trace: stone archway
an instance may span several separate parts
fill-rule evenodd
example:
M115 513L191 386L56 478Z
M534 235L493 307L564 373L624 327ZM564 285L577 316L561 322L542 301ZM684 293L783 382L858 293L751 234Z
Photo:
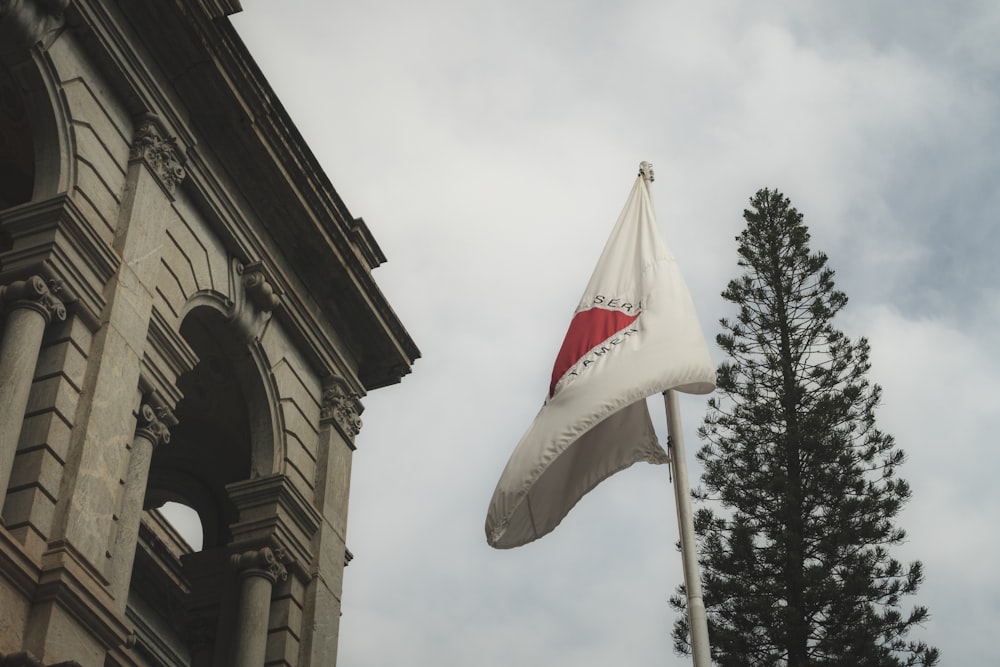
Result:
M188 551L182 543L170 541L171 530L157 514L147 514L143 529L152 543L140 542L133 574L129 606L144 610L144 622L163 625L156 630L159 637L173 637L176 664L211 665L230 642L232 611L237 588L229 561L232 540L231 527L239 521L239 510L230 498L229 486L271 473L275 461L272 423L274 407L251 342L249 346L214 302L202 301L186 313L179 331L199 361L176 380L183 397L172 411L177 423L170 427L170 442L157 447L152 457L144 504L147 511L175 501L196 511L201 524L203 543L197 552ZM177 576L167 576L172 568Z
M35 178L35 158L31 127L22 94L7 66L0 62L0 210L31 201Z
M201 517L205 548L226 545L230 540L228 527L239 518L225 490L228 485L278 472L274 424L276 408L265 375L256 359L257 351L243 340L230 324L229 317L212 306L200 305L187 312L180 331L200 361L192 369L178 378L177 384L183 395L174 412L178 424L171 429L172 440L168 447L159 448L153 458L147 494L147 507L169 500L177 500L195 509Z
M228 500L225 488L228 484L250 478L252 458L251 413L246 394L252 379L246 368L240 369L239 353L226 335L224 317L211 308L201 307L190 312L182 324L181 332L200 360L193 369L178 378L178 386L184 397L177 405L174 412L178 423L171 430L170 446L158 448L153 458L147 493L147 505L156 506L168 500L179 500L196 510L201 518L205 549L229 543L228 526L237 520L236 510Z
M70 190L73 177L72 158L72 132L65 100L59 93L60 85L56 78L56 69L46 48L21 33L16 16L0 16L0 210L33 201L40 201ZM34 27L42 34L56 35L60 18L54 22L43 21ZM26 11L23 7L12 12Z

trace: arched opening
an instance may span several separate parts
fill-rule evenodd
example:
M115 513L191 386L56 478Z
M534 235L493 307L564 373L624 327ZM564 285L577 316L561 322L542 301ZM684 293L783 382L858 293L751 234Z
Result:
M170 524L183 540L192 552L201 551L203 544L203 531L198 511L187 505L173 501L168 501L157 510L166 522Z
M195 367L177 380L184 397L173 411L179 423L171 429L171 442L154 453L147 490L147 507L157 507L168 501L176 501L194 509L199 516L203 535L203 549L225 546L231 539L229 528L239 517L226 491L227 484L248 479L254 476L255 444L263 438L257 429L270 423L268 406L261 403L261 380L252 364L245 345L232 337L223 315L210 307L200 307L191 311L182 323L181 332L199 358Z
M7 66L0 62L0 210L31 201L35 177L35 167L34 146L31 126L21 91ZM0 237L0 252L6 249L3 245L4 241Z
M222 611L233 603L227 548L232 539L231 527L240 517L225 488L230 484L250 479L273 466L272 408L264 381L248 346L234 334L223 313L211 306L201 305L193 308L184 318L180 332L198 358L198 363L176 380L183 397L172 410L178 423L170 428L170 441L155 448L146 487L145 510L129 595L129 611L138 627L155 628L155 633L138 635L137 650L151 654L159 641L158 658L162 663L184 665L213 660L216 638L229 631L216 625L229 617Z

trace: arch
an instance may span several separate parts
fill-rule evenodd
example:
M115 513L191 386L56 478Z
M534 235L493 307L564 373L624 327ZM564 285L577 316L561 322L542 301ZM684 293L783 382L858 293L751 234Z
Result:
M30 201L35 181L35 164L34 143L23 97L6 65L0 62L0 210Z
M159 509L168 503L176 503L188 507L198 515L202 542L200 550L224 545L228 539L228 524L234 520L234 510L205 481L192 474L186 468L168 460L175 457L166 457L168 462L154 462L148 479L144 509Z
M168 500L158 510L165 521L171 525L193 551L200 551L203 544L204 529L201 523L201 516L196 509L178 500Z
M233 483L272 474L281 461L275 395L259 346L245 343L233 329L218 297L201 293L198 305L186 310L179 331L200 360L193 368L179 377L177 383L183 397L173 411L179 423L171 429L171 442L154 453L147 489L147 507L154 507L168 501L178 501L195 509L201 519L205 549L222 546L230 541L230 526L238 520L238 513L228 496L226 486Z
M251 432L252 457L250 479L283 472L284 452L282 413L279 407L280 394L271 371L271 364L264 349L256 338L248 334L245 328L246 324L237 314L250 309L241 288L234 285L236 293L236 303L225 295L215 290L200 290L190 295L180 313L182 336L185 325L193 314L200 313L199 318L213 320L219 337L239 360L239 371L246 376L244 389L253 408L250 414L254 422ZM238 272L229 277L236 283Z
M69 190L73 180L74 151L69 111L60 92L61 87L48 51L37 46L29 48L0 49L0 99L8 103L14 124L19 117L31 131L22 137L17 156L11 161L21 163L10 167L22 172L22 178L16 180L15 189L6 196L0 193L0 208L35 201L42 201ZM0 142L5 132L0 127ZM9 154L0 160L11 160ZM23 178L27 178L30 185L24 183Z

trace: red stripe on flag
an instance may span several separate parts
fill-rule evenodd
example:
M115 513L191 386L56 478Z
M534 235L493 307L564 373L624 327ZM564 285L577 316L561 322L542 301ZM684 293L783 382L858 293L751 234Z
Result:
M620 311L593 308L576 313L572 320L555 362L550 385L549 398L553 396L556 385L566 372L571 368L591 350L631 324L637 319L640 313L628 314Z

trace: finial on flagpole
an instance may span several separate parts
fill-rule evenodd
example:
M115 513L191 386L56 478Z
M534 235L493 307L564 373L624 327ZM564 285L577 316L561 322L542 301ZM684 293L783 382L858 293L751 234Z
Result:
M652 164L646 161L640 163L639 169L639 173L644 179L646 181L651 183L655 180L654 177L653 168Z

